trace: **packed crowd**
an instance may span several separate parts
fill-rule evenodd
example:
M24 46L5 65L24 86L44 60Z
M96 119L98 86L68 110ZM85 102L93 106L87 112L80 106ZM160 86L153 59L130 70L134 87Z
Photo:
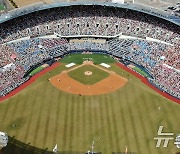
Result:
M0 79L0 96L3 96L17 87L22 83L26 81L29 78L22 78L22 76L25 72L25 71L22 67L22 66L18 64L14 64L16 60L18 60L16 53L7 46L0 46Z
M10 43L8 46L17 53L20 60L19 63L20 61L21 66L23 66L25 70L28 70L33 66L45 60L53 57L59 53L59 57L62 52L66 51L65 47L62 45L66 43L66 40L64 39L42 39L36 38L34 39L24 40L17 42Z
M0 96L4 96L5 95L23 83L29 79L29 77L28 76L24 78L25 73L32 67L43 62L44 61L48 59L52 59L52 58L61 56L64 52L67 52L67 48L65 44L67 43L67 39L45 39L33 38L35 39L23 40L18 42L14 42L4 45L0 46L0 76Z
M130 52L131 47L133 43L133 40L127 39L128 40L124 39L110 39L108 42L110 51L114 54L113 55L117 56L118 57L123 57L127 56Z
M161 65L156 66L153 71L154 71L154 76L155 80L148 79L150 80L150 81L162 89L163 91L168 93L178 98L180 98L180 71L173 68L170 68L166 65L161 64Z
M180 45L173 48L174 49L169 49L168 54L166 54L166 56L165 63L175 68L180 70Z
M156 84L157 85L163 90L169 93L174 96L180 98L180 71L178 71L180 65L179 61L180 57L180 52L176 49L178 48L174 47L162 43L158 43L144 40L122 39L113 39L108 41L110 50L112 54L118 57L121 57L132 62L142 66L145 68L153 75L154 79L150 79L152 83Z
M113 36L122 33L128 35L135 35L141 37L149 37L172 43L178 42L179 38L179 34L180 28L161 19L158 19L149 15L136 12L130 10L109 8L108 7L94 6L95 7L89 6L73 6L71 7L59 8L55 8L47 10L37 12L26 15L4 23L0 25L1 41L4 42L24 37L31 36L44 35L56 33L60 35L68 36L71 35L92 35ZM7 22L9 26L7 28Z
M109 51L109 45L107 43L103 43L93 42L83 41L85 42L72 42L68 44L68 50L94 50L98 51L96 50L105 51Z
M179 48L180 44L180 27L161 19L158 19L149 15L122 9L116 9L108 7L96 6L71 6L73 7L56 8L32 13L0 24L0 44L2 44L0 47L0 97L5 95L29 79L28 77L23 78L25 73L31 68L36 65L43 62L48 59L61 56L71 50L106 50L111 54L131 61L144 67L153 75L154 79L149 79L155 84L168 93L179 98L180 91L179 82L179 72L177 71L180 67L179 58L180 60L180 52ZM123 39L108 39L105 43L99 42L87 41L75 42L68 42L67 39L59 38L43 38L39 38L36 36L51 35L58 34L59 36L80 35L91 35L112 36L120 34L128 35L143 38L149 37L173 44L175 46L165 45L167 44L143 40ZM166 64L172 67L166 67L162 64ZM16 39L23 39L19 41ZM90 10L89 7L93 7Z
M155 65L164 59L168 54L168 48L169 48L173 49L167 45L162 43L158 43L144 40L130 39L113 39L108 42L110 46L110 49L113 55L115 55L119 57L124 57L124 58L139 64L143 66L151 71Z

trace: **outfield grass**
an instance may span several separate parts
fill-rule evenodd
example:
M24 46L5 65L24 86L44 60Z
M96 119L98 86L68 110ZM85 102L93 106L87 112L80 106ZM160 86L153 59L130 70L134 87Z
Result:
M64 63L69 63L73 62L77 64L82 64L84 60L89 59L93 59L91 60L95 63L93 64L108 63L114 63L115 61L113 58L107 55L101 54L72 54L74 55L70 55L61 60L60 61Z
M48 79L66 69L63 64L41 77L31 85L15 96L1 103L0 104L0 130L6 132L11 136L15 136L16 139L42 149L48 148L48 150L51 150L57 142L59 151L87 151L91 149L91 145L93 140L95 141L95 151L100 151L104 154L110 154L113 152L125 151L126 146L128 147L128 151L135 152L138 154L174 154L179 151L174 145L171 140L168 148L155 148L156 141L152 138L157 137L157 130L160 125L164 126L165 132L174 132L174 134L180 133L179 128L180 118L179 120L180 105L164 98L144 84L138 79L127 72L112 64L111 70L116 71L116 73L129 79L128 83L121 89L109 94L96 96L80 96L67 93L60 91L52 86ZM15 153L19 154L18 149L13 149L13 154ZM16 124L16 128L12 127L12 124Z
M68 75L72 78L76 80L85 85L92 85L102 80L103 79L104 79L109 76L109 73L106 72L93 66L92 66L87 65L83 66L74 70L69 72ZM83 73L87 71L88 71L92 72L92 75L88 76Z

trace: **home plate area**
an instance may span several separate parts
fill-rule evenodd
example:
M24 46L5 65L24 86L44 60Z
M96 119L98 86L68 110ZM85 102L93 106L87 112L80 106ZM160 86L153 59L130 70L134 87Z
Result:
M126 84L128 80L125 78L118 75L114 72L93 64L93 62L91 61L85 61L83 64L73 68L69 70L64 71L58 75L51 78L49 80L54 86L60 90L70 93L81 95L97 95L109 93L114 91L117 90L122 87Z

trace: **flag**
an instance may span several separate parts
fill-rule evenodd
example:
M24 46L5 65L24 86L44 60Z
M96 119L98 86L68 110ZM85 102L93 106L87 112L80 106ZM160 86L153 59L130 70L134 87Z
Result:
M58 150L57 145L58 144L56 144L53 150L54 153L57 153Z

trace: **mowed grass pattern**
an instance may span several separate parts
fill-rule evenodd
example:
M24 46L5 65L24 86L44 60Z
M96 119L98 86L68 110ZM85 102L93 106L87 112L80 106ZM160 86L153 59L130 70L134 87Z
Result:
M103 79L107 78L109 75L110 74L100 69L90 65L86 65L84 66L83 66L74 70L70 71L68 74L70 77L76 80L85 85L92 85L102 80ZM85 75L85 72L88 71L92 72L92 75Z
M107 55L103 54L82 54L79 53L75 54L69 55L60 60L61 62L65 63L69 63L73 62L77 64L82 64L83 62L83 61L87 60L91 60L95 63L93 64L99 64L104 62L109 63L113 63L116 61L113 58Z
M179 128L180 121L179 116L180 106L177 104L164 98L145 85L141 83L141 81L113 64L111 69L121 75L131 80L121 89L111 94L95 96L81 96L70 94L56 90L47 79L57 74L66 68L62 65L41 77L37 81L15 96L1 103L0 104L0 130L6 132L10 135L23 142L44 149L52 150L52 149L57 142L59 151L87 151L91 149L91 144L94 139L95 143L95 151L100 151L104 154L108 154L119 151L125 151L126 146L128 147L128 151L135 152L139 154L175 154L178 150L171 141L168 148L155 148L156 141L153 138L157 136L157 130L160 125L163 125L166 132L180 133ZM12 124L16 124L16 128L12 128ZM11 153L16 153L15 148Z

